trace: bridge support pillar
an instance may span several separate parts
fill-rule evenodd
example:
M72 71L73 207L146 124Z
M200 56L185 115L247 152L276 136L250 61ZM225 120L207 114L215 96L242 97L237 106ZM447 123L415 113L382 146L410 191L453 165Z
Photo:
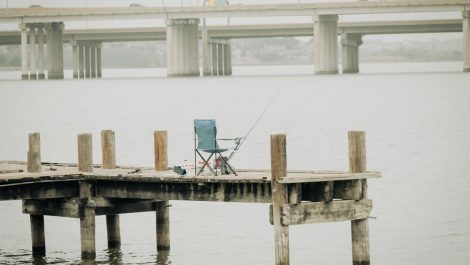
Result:
M96 66L96 47L91 47L90 49L91 59L90 57L91 63L91 78L95 78L97 77Z
M29 79L28 70L28 33L27 29L26 24L23 23L19 24L19 25L21 32L21 60L22 72L21 79L23 80L27 80Z
M218 45L215 43L211 43L210 48L211 46L211 75L213 76L217 76L218 74L217 72L218 70L217 64L218 66L217 51Z
M464 41L463 45L464 45L463 49L464 63L464 67L463 71L466 72L470 72L470 11L463 11L463 25L462 23L463 29L463 41Z
M79 46L76 44L78 43L71 43L73 52L72 62L73 66L73 78L75 79L79 78L80 59Z
M338 15L318 15L314 17L314 52L315 74L338 74L338 55L337 32L337 27Z
M45 79L44 64L44 25L40 25L37 29L37 33L38 57L38 79Z
M30 44L29 48L30 52L30 75L29 79L32 80L36 80L37 78L37 70L36 65L37 67L36 60L37 53L36 40L36 29L33 25L32 27L31 25L29 33Z
M90 58L91 54L91 47L87 46L83 48L85 48L85 78L90 78L91 76L91 62Z
M199 50L198 46L199 40L199 34L198 29L199 19L168 19L167 22L166 40L167 38L167 76L200 76L199 61Z
M217 75L220 76L224 75L224 48L225 48L224 44L218 43L217 46Z
M78 45L78 50L79 56L78 60L79 70L79 78L85 78L85 63L84 61L85 47L81 45Z
M201 41L202 45L202 56L203 70L203 74L204 76L208 76L212 75L211 62L211 44L209 41L208 33L207 32L207 28L203 28L201 31L202 35Z
M47 46L48 68L48 79L64 79L63 58L63 36L64 22L52 22L47 24L46 23L47 35Z
M342 73L359 73L359 47L362 43L362 34L348 34L346 33L341 35L342 53Z
M101 78L102 76L102 66L101 49L101 44L100 46L96 48L96 62L97 74L97 78Z
M224 75L232 75L232 70L231 53L231 44L229 40L227 44L225 44L224 53Z

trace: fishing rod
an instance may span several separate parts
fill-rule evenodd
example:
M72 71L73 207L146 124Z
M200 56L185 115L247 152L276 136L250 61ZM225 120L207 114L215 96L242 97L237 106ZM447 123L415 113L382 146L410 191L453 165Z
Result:
M247 138L248 137L259 122L266 112L274 102L282 90L282 88L280 88L273 97L269 103L255 121L254 123L247 133L245 137L236 138L237 142L237 144L234 150L228 158L227 161L229 161L233 158L236 153L236 151L238 151Z

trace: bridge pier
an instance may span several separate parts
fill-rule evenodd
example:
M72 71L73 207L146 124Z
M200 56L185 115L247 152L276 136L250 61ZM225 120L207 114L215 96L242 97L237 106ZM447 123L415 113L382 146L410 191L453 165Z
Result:
M170 19L166 21L167 27L166 33L167 45L167 76L200 76L199 61L199 50L198 46L199 40L199 33L198 31L199 19Z
M22 23L19 25L21 32L21 62L22 72L21 79L23 80L27 80L29 79L28 68L28 31L27 25Z
M91 78L95 78L97 77L96 66L96 47L91 47L90 49L91 53L90 51L91 59L90 57L91 63Z
M466 72L470 72L470 11L464 11L462 12L463 16L463 22L462 20L463 31L463 41L464 41L463 45L464 67L463 71Z
M231 59L231 45L229 40L212 40L210 44L211 50L211 64L210 66L211 70L210 72L212 76L217 76L230 75L232 74Z
M338 74L338 54L337 31L337 27L338 15L317 15L313 17L314 23L314 54L315 74Z
M232 70L231 53L231 44L229 40L227 44L225 44L224 55L224 75L232 75Z
M101 78L102 76L102 65L101 60L102 62L101 53L101 44L96 47L96 56L97 78Z
M90 78L91 76L91 62L90 58L91 54L91 48L88 46L86 46L85 49L85 78Z
M44 26L45 25L41 24L37 27L37 38L38 58L38 79L45 79L44 64Z
M30 45L29 49L30 51L30 74L29 79L34 80L38 79L37 78L36 59L37 52L36 41L36 27L32 26L31 25L29 33Z
M345 33L341 35L342 53L342 73L359 73L359 47L362 43L362 34L351 34Z
M47 36L47 46L48 68L48 79L64 79L63 56L63 36L64 22L52 22L46 24Z
M203 74L204 76L208 76L212 75L211 62L211 45L212 45L209 41L209 37L208 35L207 28L204 27L201 31L202 54Z

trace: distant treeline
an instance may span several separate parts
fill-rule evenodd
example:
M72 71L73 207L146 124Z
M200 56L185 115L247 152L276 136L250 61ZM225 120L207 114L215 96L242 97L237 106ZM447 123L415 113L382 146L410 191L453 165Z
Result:
M366 40L360 49L360 62L412 62L435 61L457 61L462 60L462 40L458 39L451 40L407 41L398 41ZM234 65L281 64L313 64L313 44L311 39L285 38L268 38L264 39L242 39L232 40L232 61ZM127 43L105 43L102 50L104 67L118 68L133 67L166 67L166 50L164 42L129 42ZM19 46L0 46L0 67L7 68L19 68L21 63ZM66 67L72 67L72 53L70 45L64 45L64 62Z

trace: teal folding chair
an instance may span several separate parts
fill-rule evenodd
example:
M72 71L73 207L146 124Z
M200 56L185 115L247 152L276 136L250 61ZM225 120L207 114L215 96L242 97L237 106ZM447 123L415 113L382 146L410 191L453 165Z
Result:
M216 121L213 119L194 119L194 132L195 168L195 173L197 177L204 169L207 166L213 175L218 175L215 169L210 166L209 162L212 157L217 161L218 156L225 164L229 171L236 175L237 174L233 167L228 163L228 159L221 154L228 151L231 151L231 154L237 150L240 145L242 138L226 139L217 139L217 134ZM235 146L227 148L220 148L218 144L218 140L225 141L234 141ZM204 164L198 171L197 169L197 154L203 160ZM201 152L207 153L209 157L204 157Z

